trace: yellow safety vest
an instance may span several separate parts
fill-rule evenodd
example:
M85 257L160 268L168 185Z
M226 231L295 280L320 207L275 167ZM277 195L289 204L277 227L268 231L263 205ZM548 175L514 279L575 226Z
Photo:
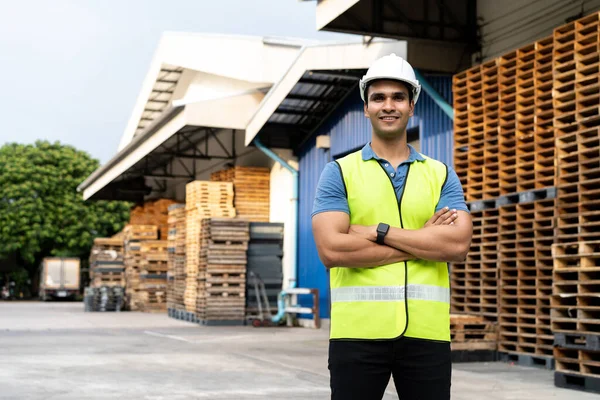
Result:
M331 298L331 339L394 339L402 336L450 342L449 306L450 302L449 276L447 263L422 260L421 259L371 268L355 268L333 267L330 272ZM374 159L364 161L360 150L338 160L346 188L351 224L374 225L383 222L393 227L414 230L422 228L435 212L447 174L446 164L424 156L425 161L415 161L409 165L402 196L398 203L392 182L379 162Z

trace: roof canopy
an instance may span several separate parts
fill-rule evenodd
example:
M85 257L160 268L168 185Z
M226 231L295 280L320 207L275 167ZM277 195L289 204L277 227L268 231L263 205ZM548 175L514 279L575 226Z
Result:
M373 61L384 55L393 53L406 58L407 47L405 42L386 40L380 40L367 44L359 43L311 46L304 48L294 63L282 79L274 86L263 100L260 107L247 126L245 144L249 145L256 136L267 146L295 149L315 131L351 92L358 89L358 83L360 78Z
M477 29L476 0L427 0L419 1L397 0L320 0L317 5L316 16L317 29L321 30L406 40L408 41L408 58L414 67L430 71L454 73L470 64L469 55L477 51L479 47Z
M173 183L184 183L204 176L213 168L239 158L238 150L243 147L244 130L269 88L281 78L301 49L300 41L231 36L167 33L162 39L144 83L116 155L86 179L77 189L83 192L84 199L118 199L140 201L150 194L175 198L182 197Z

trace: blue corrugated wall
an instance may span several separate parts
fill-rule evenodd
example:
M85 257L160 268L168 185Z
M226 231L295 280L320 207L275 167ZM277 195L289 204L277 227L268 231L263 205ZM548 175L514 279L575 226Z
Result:
M329 318L329 284L327 270L319 259L311 229L311 216L313 201L321 171L329 160L329 154L322 149L316 149L316 137L312 137L299 152L299 199L298 264L298 283L299 287L319 288L321 318ZM301 297L299 300L301 304L307 305L307 299Z
M355 94L349 96L320 128L313 138L307 141L303 147L298 150L300 174L299 206L298 283L300 287L318 288L320 292L320 301L321 317L329 318L329 287L328 274L318 257L312 233L310 217L318 179L326 163L345 153L361 147L370 140L371 132L370 122L363 114L363 103L357 90ZM419 127L420 139L421 152L426 155L452 165L453 123L426 93L422 92L415 109L415 115L410 120L408 129ZM452 80L450 76L426 76L430 84L452 105ZM317 135L329 135L331 139L331 150L316 149L316 139ZM307 299L301 299L301 304L306 304Z
M415 108L415 116L419 116L421 121L420 123L421 153L445 163L451 166L453 165L453 121L438 107L430 96L423 92L420 97ZM440 95L451 105L453 104L452 93L452 78L449 76L426 76L427 80Z

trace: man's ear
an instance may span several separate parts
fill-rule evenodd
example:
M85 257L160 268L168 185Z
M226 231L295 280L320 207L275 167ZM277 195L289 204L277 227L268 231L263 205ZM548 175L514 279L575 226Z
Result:
M364 116L367 118L369 118L368 110L368 106L366 102L364 104Z
M414 111L415 105L414 100L411 100L410 105L410 111L409 115L410 117L414 116Z

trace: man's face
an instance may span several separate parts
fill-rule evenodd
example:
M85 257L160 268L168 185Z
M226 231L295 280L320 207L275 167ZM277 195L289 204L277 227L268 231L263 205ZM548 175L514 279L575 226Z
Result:
M409 100L409 95L408 86L402 82L391 80L377 80L371 84L366 95L368 100L364 107L365 116L370 119L375 134L382 138L389 138L396 137L405 131L408 123L409 117L413 116L414 108L414 102Z

